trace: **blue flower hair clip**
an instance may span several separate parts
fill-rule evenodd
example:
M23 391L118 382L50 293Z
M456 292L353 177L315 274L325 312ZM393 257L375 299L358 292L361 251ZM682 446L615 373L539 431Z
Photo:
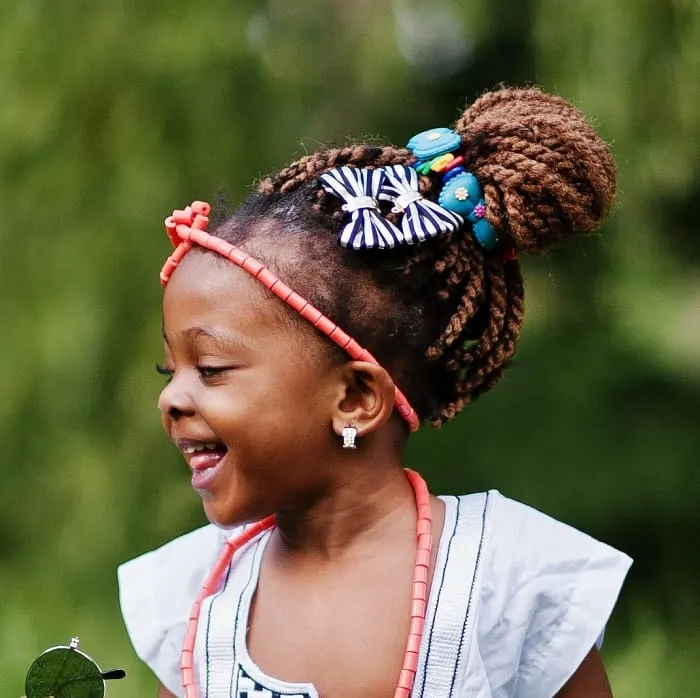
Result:
M417 134L410 139L406 146L419 160L424 161L429 160L437 156L458 150L461 144L461 138L452 129L441 127L439 128L431 129Z
M438 201L442 208L453 213L470 222L476 240L486 249L493 249L498 243L498 237L495 230L485 218L486 204L481 185L473 174L464 170L462 157L453 155L461 146L461 137L449 128L437 128L422 132L410 139L407 146L418 160L412 165L420 174L442 174L443 185Z

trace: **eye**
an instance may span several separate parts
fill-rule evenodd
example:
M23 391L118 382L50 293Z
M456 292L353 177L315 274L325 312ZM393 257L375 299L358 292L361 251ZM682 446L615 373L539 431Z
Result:
M196 367L201 379L205 381L216 377L229 370L230 370L230 367L208 366L203 365L199 365Z
M156 364L156 369L157 373L161 375L166 377L166 383L172 379L174 371L163 366L159 364Z

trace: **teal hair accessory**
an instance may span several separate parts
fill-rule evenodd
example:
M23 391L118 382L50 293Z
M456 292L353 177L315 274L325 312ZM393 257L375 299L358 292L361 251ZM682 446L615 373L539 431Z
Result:
M448 178L439 196L439 202L440 206L461 216L471 223L474 235L482 247L490 249L496 246L499 241L495 231L489 222L485 219L486 207L483 191L476 177L471 173L464 171Z
M440 127L421 132L412 137L407 144L407 148L412 151L415 157L422 161L429 160L437 156L458 150L461 144L461 137L449 128Z
M410 139L407 145L417 160L412 166L418 174L428 176L441 173L443 185L438 201L440 207L471 223L473 234L478 243L486 249L493 249L499 241L495 230L485 218L486 204L482 188L477 178L463 167L463 156L453 158L449 154L458 151L461 145L461 137L454 131L448 128L440 127L418 133ZM441 156L446 156L444 165L440 162Z
M498 238L494 229L488 221L484 217L472 225L473 233L480 245L486 249L493 249L498 243Z
M452 211L466 218L471 214L476 206L483 198L481 188L476 178L470 172L462 172L456 176L452 177L443 187L439 197L439 203L442 207Z

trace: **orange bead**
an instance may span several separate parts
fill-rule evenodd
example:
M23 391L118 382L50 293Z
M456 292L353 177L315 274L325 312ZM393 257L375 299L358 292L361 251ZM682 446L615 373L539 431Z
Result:
M276 275L266 267L263 267L256 277L265 287L269 289L278 279L277 275Z
M208 226L209 220L207 217L197 213L191 226L191 227L197 229L202 230L206 230L207 226Z
M276 295L285 302L287 302L287 300L292 293L292 289L283 282L278 279L277 283L273 285L270 289Z
M209 203L202 201L194 201L190 207L195 213L200 214L204 216L208 216L212 207Z
M334 330L328 335L330 339L340 347L343 348L349 343L350 339L349 335L342 330L337 326L336 326Z
M314 324L321 318L322 314L318 309L311 305L307 304L300 312L301 316L312 324Z
M402 688L406 688L410 691L413 685L415 677L415 673L407 669L402 669L400 674L398 686Z
M427 567L420 566L416 568L416 572L414 578L415 582L427 583L429 571Z
M420 599L426 602L428 594L427 583L419 580L415 580L413 586L413 599Z
M360 360L359 358L362 354L364 350L353 338L345 348L346 352L349 354L352 359L356 360Z
M232 246L227 256L232 262L238 266L242 267L247 259L249 259L249 256L238 248Z
M426 534L431 534L432 524L431 526L431 521L422 518L417 521L417 533L419 537Z
M210 235L210 249L225 257L229 256L231 250L231 246L223 240Z
M201 603L200 601L195 601L190 612L189 620L196 620L199 618Z
M324 334L329 335L334 331L337 325L328 318L322 315L315 323L313 323L316 328Z
M292 292L287 300L287 304L289 305L298 312L301 312L304 307L308 305L307 301L298 294L296 292Z
M184 686L194 685L194 672L192 668L183 668L181 672L182 681Z
M418 617L411 617L410 621L409 632L410 635L415 635L421 637L423 632L424 626L424 618Z
M411 617L424 618L426 610L426 604L425 600L419 599L414 599L411 604Z
M418 514L420 518L424 518L430 520L431 520L432 516L432 511L430 505L426 503L420 503L419 505Z
M422 566L428 568L430 567L431 551L424 549L418 549L416 556L416 566Z
M419 654L418 651L407 651L405 655L404 669L405 669L415 674L417 670L419 658Z
M265 267L262 263L252 257L248 256L242 264L242 268L253 276L257 277L260 273Z
M407 653L413 653L418 655L420 651L421 642L422 638L417 635L409 635L407 646Z

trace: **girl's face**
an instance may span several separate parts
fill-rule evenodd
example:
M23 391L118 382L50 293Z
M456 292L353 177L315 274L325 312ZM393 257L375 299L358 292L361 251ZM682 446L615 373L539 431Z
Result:
M190 252L175 272L165 290L163 304L163 330L166 360L164 368L170 377L159 398L164 430L183 453L192 473L192 484L202 497L207 517L221 526L231 526L258 519L275 512L307 506L328 486L338 442L331 425L331 412L343 390L339 368L325 356L322 338L294 326L280 300L267 297L262 287L244 271L217 258L213 253Z

